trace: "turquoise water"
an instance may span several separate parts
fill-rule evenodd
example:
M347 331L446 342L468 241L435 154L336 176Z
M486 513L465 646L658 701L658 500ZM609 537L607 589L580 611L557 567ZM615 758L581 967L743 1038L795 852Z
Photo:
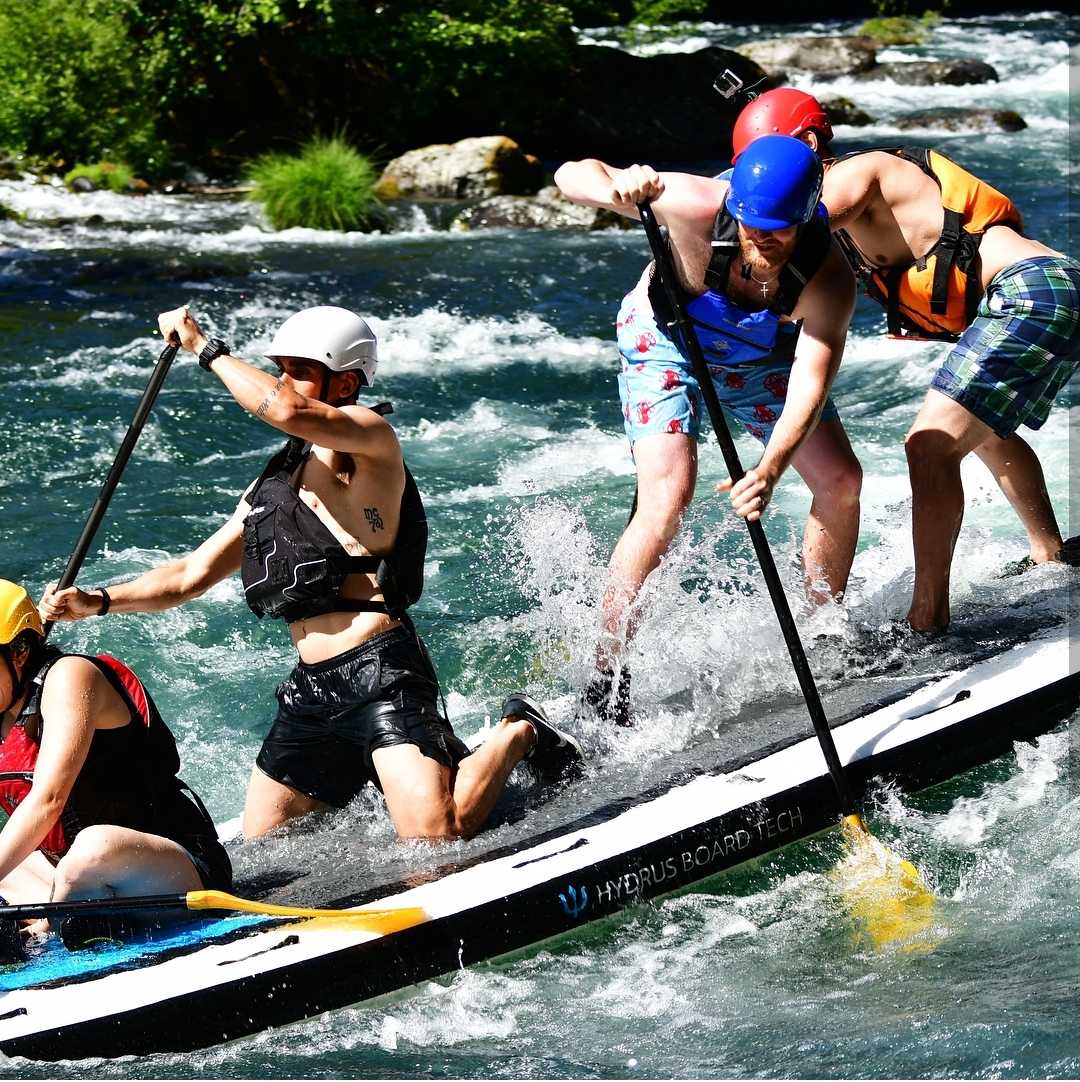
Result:
M155 313L186 302L243 355L257 356L282 318L309 303L343 304L369 314L380 339L379 397L395 402L394 420L433 521L425 594L415 612L443 676L451 718L464 734L480 728L508 691L527 684L563 719L588 666L603 566L628 512L633 485L615 389L614 310L647 258L640 234L443 233L417 212L406 231L383 236L267 232L256 210L242 202L181 197L75 196L22 182L0 182L0 201L29 213L29 224L0 223L0 486L4 511L1 574L39 588L60 573L156 359ZM923 866L945 896L947 935L932 954L879 956L855 947L826 881L833 842L806 843L698 893L648 906L512 964L463 972L376 1007L350 1009L202 1054L63 1066L70 1076L628 1076L1077 1075L1080 1063L1076 1026L1077 770L1064 729L928 794L884 800L875 828ZM649 590L652 603L631 657L639 706L649 721L627 735L581 734L603 753L587 784L602 792L607 769L659 774L668 755L767 690L796 688L741 528L711 493L723 463L707 446L692 521ZM967 54L990 60L1002 81L981 87L903 89L889 83L816 86L862 99L879 124L836 133L844 146L931 140L1016 198L1033 236L1061 247L1067 232L1068 52L1076 21L1049 12L1010 19L945 20L926 47L888 51L883 58ZM185 771L220 822L239 814L244 786L292 654L283 628L254 620L231 580L182 610L58 628L63 647L117 652L142 673L178 736ZM135 574L195 545L224 520L279 438L246 415L187 357L176 363L80 579L89 585ZM862 533L848 605L799 619L805 634L872 627L904 613L911 583L910 512L902 439L943 349L885 341L877 310L861 303L834 394L866 473ZM1013 515L980 464L965 466L968 510L953 577L957 616L1009 611L1030 590L1071 582L1058 568L1001 583L999 569L1025 552ZM428 862L432 852L395 843L376 797L366 796L311 834L239 855L244 875L351 851L359 879L381 852ZM1017 135L898 133L889 119L913 107L965 104L1016 107L1031 126ZM1069 423L1063 407L1033 436L1063 525L1069 521ZM809 498L794 477L780 485L767 528L788 582ZM639 47L685 50L775 31L711 26L668 33ZM59 1068L7 1062L0 1071L18 1077L53 1077ZM757 445L737 437L745 462Z

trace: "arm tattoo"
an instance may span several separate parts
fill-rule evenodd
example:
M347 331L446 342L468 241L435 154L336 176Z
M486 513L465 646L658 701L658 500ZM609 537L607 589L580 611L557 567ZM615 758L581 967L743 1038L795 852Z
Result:
M284 385L283 380L279 378L276 383L255 411L255 416L261 419L264 418L270 407L272 402Z

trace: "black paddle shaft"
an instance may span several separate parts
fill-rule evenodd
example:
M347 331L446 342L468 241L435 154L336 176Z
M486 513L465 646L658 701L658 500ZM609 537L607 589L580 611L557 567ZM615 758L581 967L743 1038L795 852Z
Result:
M818 739L839 797L843 814L853 814L855 808L813 675L811 671L761 522L746 520L746 524ZM644 201L638 207L660 279L675 318L668 328L678 331L689 355L694 374L700 386L712 425L732 481L739 482L744 473L699 342L682 303L668 249L650 206Z
M120 913L141 910L187 909L187 894L164 894L158 895L117 897L102 899L89 899L0 906L0 919L17 920L48 918L58 918L83 914L101 914Z
M87 519L66 568L57 585L58 590L65 589L73 584L107 510L110 501L156 399L179 349L179 345L169 344L162 351L114 461ZM44 625L44 633L47 639L53 625L51 621Z

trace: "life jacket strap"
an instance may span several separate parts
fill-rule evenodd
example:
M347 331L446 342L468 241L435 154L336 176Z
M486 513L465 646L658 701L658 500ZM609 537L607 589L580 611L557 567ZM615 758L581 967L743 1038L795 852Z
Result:
M944 315L947 310L949 279L959 253L962 229L962 215L957 211L945 208L944 213L944 221L940 238L933 250L936 257L935 261L930 300L930 309L933 315Z

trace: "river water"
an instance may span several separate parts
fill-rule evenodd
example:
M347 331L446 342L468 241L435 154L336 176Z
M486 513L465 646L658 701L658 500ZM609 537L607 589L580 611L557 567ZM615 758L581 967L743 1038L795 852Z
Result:
M0 222L0 476L3 509L2 574L37 590L60 573L153 365L155 312L185 302L244 356L258 356L278 323L301 306L340 303L368 314L381 342L377 393L395 403L394 420L433 521L425 595L414 611L443 676L451 718L463 734L477 731L509 690L528 685L564 720L588 667L603 566L626 517L634 484L615 389L614 310L646 260L641 234L444 233L417 210L391 235L271 232L252 205L226 197L76 195L28 182L0 182L0 201L28 214L27 223ZM916 854L946 901L948 933L930 954L874 954L855 948L826 880L832 842L804 843L683 897L648 905L512 963L466 971L376 1007L348 1009L204 1053L56 1067L0 1062L3 1075L288 1077L835 1076L1075 1076L1080 1070L1076 965L1080 931L1077 772L1066 727L929 793L882 800L874 827L898 849ZM657 580L632 657L638 708L648 717L630 734L582 733L597 751L587 783L602 797L607 766L647 778L738 706L775 690L797 690L743 531L711 491L723 468L716 446L706 447L691 521ZM1033 237L1067 247L1068 45L1077 19L1050 12L942 22L924 46L884 51L882 60L972 55L994 64L1002 79L980 87L906 88L888 82L799 85L855 98L877 119L873 129L839 128L839 145L930 141L1014 196ZM179 739L185 774L221 822L234 817L291 651L283 628L253 619L234 579L181 610L58 628L57 642L70 649L114 651L142 672ZM196 544L222 522L279 439L240 411L216 382L184 357L176 362L80 579L89 585L132 575ZM834 394L866 475L860 548L846 606L799 617L803 632L853 636L903 615L911 586L910 505L902 440L943 348L886 341L878 310L861 301ZM1065 592L1076 580L1057 567L1002 581L1001 568L1025 553L1018 524L982 466L965 465L968 512L954 567L955 618L1002 619L1033 590ZM943 105L1014 107L1030 125L1018 134L898 132L891 121L909 109ZM592 32L584 36L627 48L684 51L786 32L846 32L850 24L734 28L711 24L637 36ZM431 848L395 843L376 798L367 796L319 828L372 852L430 862ZM1063 525L1069 525L1069 417L1062 407L1031 437ZM785 578L795 585L794 555L809 499L794 477L780 484L767 526ZM242 874L267 867L274 847L237 857ZM835 658L811 650L812 665L835 669ZM756 443L738 435L743 461L752 461Z

